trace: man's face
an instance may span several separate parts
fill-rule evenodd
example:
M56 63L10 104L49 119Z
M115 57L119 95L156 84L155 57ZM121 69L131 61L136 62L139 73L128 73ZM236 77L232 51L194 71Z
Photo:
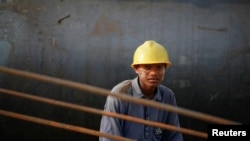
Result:
M135 72L138 74L141 87L144 88L154 88L158 86L164 79L165 72L166 68L166 65L162 63L160 64L144 64L138 65L134 67Z

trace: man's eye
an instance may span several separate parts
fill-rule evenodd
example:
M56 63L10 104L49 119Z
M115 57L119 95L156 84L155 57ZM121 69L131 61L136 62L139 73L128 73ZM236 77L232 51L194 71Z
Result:
M163 66L157 66L158 69L163 69L165 67Z
M149 66L144 66L144 69L148 70L152 67Z

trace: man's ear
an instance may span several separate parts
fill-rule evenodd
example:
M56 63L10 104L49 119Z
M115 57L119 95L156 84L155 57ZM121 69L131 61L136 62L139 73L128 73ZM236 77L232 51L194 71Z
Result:
M138 72L139 65L134 65L133 68L136 74L137 73L138 75L137 71Z

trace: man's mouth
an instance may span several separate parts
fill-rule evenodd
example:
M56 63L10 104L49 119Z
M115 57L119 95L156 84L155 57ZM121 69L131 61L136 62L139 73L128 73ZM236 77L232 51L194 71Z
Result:
M151 78L147 80L152 83L156 83L160 80L156 78Z

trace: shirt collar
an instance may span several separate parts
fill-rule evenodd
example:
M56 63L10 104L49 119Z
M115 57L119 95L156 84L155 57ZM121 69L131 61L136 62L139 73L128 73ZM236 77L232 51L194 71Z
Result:
M142 92L138 82L139 81L138 78L139 80L138 76L132 80L132 93L133 91L132 96L138 98L143 98L144 96L144 94ZM158 85L156 94L153 99L157 101L161 101L162 99L161 90L160 92L160 88Z

